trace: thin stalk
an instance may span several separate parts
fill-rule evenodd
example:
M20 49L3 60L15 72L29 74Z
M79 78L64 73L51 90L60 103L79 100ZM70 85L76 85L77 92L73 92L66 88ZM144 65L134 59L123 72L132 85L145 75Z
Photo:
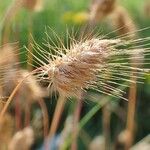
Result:
M103 115L102 113L103 125L103 131L105 142L105 150L109 150L110 148L110 117L111 113L109 109L109 104L110 106L109 102L103 106L102 111Z
M128 109L127 118L127 122L126 129L128 134L129 132L129 136L130 136L125 144L125 149L128 150L131 146L134 140L134 133L135 123L135 119L136 103L136 96L137 90L136 79L137 81L136 77L132 77L132 81L135 81L135 83L131 83L130 89L129 92L129 98Z
M43 116L43 120L44 132L44 137L45 139L48 135L48 131L49 125L48 123L49 119L48 111L45 103L43 99L39 99L41 100L38 100L38 102L41 108Z
M78 132L78 128L80 116L82 105L83 98L83 94L81 93L78 100L77 101L76 108L74 113L73 122L73 126L72 139L71 150L77 150L78 149L77 146L77 142Z
M64 95L60 95L57 102L54 114L53 118L49 132L49 135L48 136L50 140L55 134L57 130L60 119L61 116L63 111L66 100L66 97Z
M15 118L16 122L15 120L16 124L16 129L19 130L22 128L21 121L21 113L20 106L18 93L15 100Z
M137 82L136 84L137 78L137 73L135 72L131 72L131 80L135 82L133 82L131 83L129 91L129 98L128 98L129 100L128 105L127 120L126 129L127 133L128 134L126 135L130 137L127 137L127 141L125 143L125 150L127 150L132 146L134 139L134 133L135 129L134 131L135 125L135 118L136 104L137 88ZM139 60L131 58L133 59L131 60L133 63L139 61ZM133 67L137 67L137 65L133 65Z
M28 127L30 125L31 111L31 105L29 101L29 103L27 102L25 106L25 127Z

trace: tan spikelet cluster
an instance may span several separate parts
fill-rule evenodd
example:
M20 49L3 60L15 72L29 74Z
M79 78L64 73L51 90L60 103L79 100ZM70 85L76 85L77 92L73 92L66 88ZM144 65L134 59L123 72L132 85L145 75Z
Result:
M0 73L0 81L1 97L9 96L12 91L20 81L21 80L26 77L29 73L27 70L22 70L18 68L20 67L16 65L18 61L18 57L15 53L15 49L11 46L10 45L6 45L0 49L0 66L1 64ZM45 96L46 94L46 93L37 82L36 78L32 75L30 75L23 84L23 86L19 89L18 94L21 100L22 99L26 100L29 102L33 102L33 100L36 100L41 98Z
M40 11L43 7L43 0L24 0L23 6L28 9L32 11Z
M17 132L11 140L8 147L10 147L7 149L12 150L29 150L32 145L34 141L34 133L32 129L33 128L27 127L25 128L21 131Z
M16 76L16 72L17 68L18 68L16 64L18 61L18 57L15 53L15 48L12 46L8 44L4 46L0 49L0 67L1 65L0 70L0 89L1 93L0 94L2 98L3 96L3 98L9 94L11 92L8 92L10 88L12 85L9 81L13 79L14 76ZM9 82L9 84L8 88L5 88L5 85L8 85Z
M92 0L92 3L90 9L90 20L94 21L95 22L101 21L103 19L114 10L116 4L116 0Z
M129 39L135 39L137 36L137 31L136 33L137 29L136 26L129 14L126 9L121 6L117 5L110 18L113 25L113 28L115 28L119 35L125 36Z
M3 66L7 67L5 66L9 67L8 66L12 67L15 62L17 61L17 57L14 52L14 48L8 44L0 48L0 63L1 69Z
M22 86L21 87L18 92L18 97L19 95L21 102L22 100L22 105L24 106L26 102L31 103L36 102L36 100L40 100L42 97L46 96L46 89L44 92L44 90L38 83L36 79L33 75L30 75L24 82ZM9 95L10 93L17 85L20 81L28 76L29 72L26 70L18 70L20 71L16 73L18 74L12 73L14 74L7 74L4 79L6 80L5 87L5 89L9 90ZM6 81L10 80L9 81L9 82Z
M29 99L30 97L30 101L40 99L46 95L46 93L40 86L37 82L35 77L32 75L30 75L23 84L19 91L19 93L22 95L20 95L22 98L27 96L27 94ZM26 77L29 73L27 70L22 70L21 69L20 74L17 80L19 80L15 83L17 83L22 79Z
M108 22L118 33L118 35L126 35L126 38L129 39L135 39L137 36L137 28L134 22L130 16L128 12L124 7L119 4L118 4L116 0L93 0L93 4L92 2L89 15L90 17L90 22L95 23L96 23L103 20L108 17L111 20Z
M86 40L85 42L81 43L75 44L68 50L66 54L62 54L62 57L56 57L56 59L52 61L48 64L41 67L41 75L46 74L44 75L48 75L49 85L50 89L57 91L60 93L62 93L67 96L73 95L77 95L79 94L81 90L88 88L93 84L96 82L96 76L101 66L103 67L105 63L105 59L106 59L108 55L108 51L112 45L119 42L121 40L106 40L92 39L90 40Z
M0 122L0 148L3 148L7 146L12 137L14 130L14 120L12 116L8 113L6 113L3 118Z

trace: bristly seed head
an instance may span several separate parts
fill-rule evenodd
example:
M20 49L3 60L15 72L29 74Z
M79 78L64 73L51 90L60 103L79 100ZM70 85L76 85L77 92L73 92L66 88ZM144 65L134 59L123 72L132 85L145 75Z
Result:
M44 74L47 74L50 81L49 87L50 87L55 91L57 91L66 95L67 96L78 95L80 91L84 89L88 89L91 85L95 84L99 70L105 63L105 59L107 59L108 55L108 51L112 45L117 43L121 40L108 40L90 39L92 40L88 40L83 43L74 44L70 50L65 54L60 57L56 57L56 59L52 61L50 61L48 65L43 66L43 70Z
M57 36L59 44L61 44L61 47L57 47L54 43L54 41L50 41L55 45L53 47L46 38L46 45L44 42L44 46L48 47L49 51L39 45L35 41L35 45L34 49L37 53L39 57L32 53L35 63L41 67L37 67L37 76L40 81L48 83L48 87L50 92L57 92L62 95L68 97L74 96L78 96L82 91L89 89L108 95L126 100L123 96L125 88L129 87L129 83L133 83L132 77L135 77L140 80L135 81L138 83L143 83L144 75L150 69L146 69L141 68L140 69L141 65L149 64L148 59L145 59L145 63L143 60L144 56L146 57L150 55L150 50L142 47L145 42L150 40L150 38L139 39L128 41L123 40L119 39L107 39L91 38L90 40L88 36L86 39L81 39L81 41L77 41L71 38L71 44L65 47L61 39ZM50 40L52 39L47 35Z

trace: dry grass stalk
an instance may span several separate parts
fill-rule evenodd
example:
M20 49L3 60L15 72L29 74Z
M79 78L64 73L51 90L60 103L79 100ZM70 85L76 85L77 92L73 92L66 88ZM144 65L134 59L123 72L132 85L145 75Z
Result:
M102 111L103 126L103 130L104 140L104 144L105 150L109 150L110 148L110 123L111 113L110 106L109 102L103 106Z
M41 108L43 117L43 124L44 130L43 135L45 139L48 135L49 123L48 124L49 120L49 119L47 107L43 99L39 99L39 101L38 102Z
M65 102L66 100L64 95L60 95L58 100L56 106L52 121L51 126L49 131L49 135L48 136L50 140L55 134L57 130L59 124L60 118L64 108Z
M61 141L60 139L59 150L64 149L63 147L65 142L69 137L70 139L70 135L73 129L73 116L68 116L66 119L63 130L62 131L60 137Z
M73 119L73 124L72 135L72 139L71 150L77 150L78 149L77 142L78 134L79 130L78 132L78 126L80 118L80 115L82 107L83 96L83 92L82 94L81 92L80 97L78 97L77 104L76 105L74 114Z

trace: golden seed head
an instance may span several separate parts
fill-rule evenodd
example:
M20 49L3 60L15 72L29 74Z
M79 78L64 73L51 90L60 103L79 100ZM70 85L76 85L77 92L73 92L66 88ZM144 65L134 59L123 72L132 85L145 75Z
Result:
M24 0L24 4L23 4L25 8L26 8L32 11L40 11L43 7L43 0Z
M117 29L118 34L121 35L127 35L129 36L125 36L129 39L135 39L137 36L137 29L135 24L127 11L121 6L117 6L111 16L111 21L113 25L114 28Z
M7 45L4 46L0 48L0 63L1 69L3 66L7 67L5 66L9 67L7 66L12 67L13 66L16 61L17 63L17 57L15 53L14 52L14 48L11 46L7 44Z
M71 49L65 54L60 57L56 57L56 59L52 61L47 65L43 66L43 70L45 74L47 73L50 83L49 88L50 86L52 90L57 91L60 93L64 93L66 96L77 95L79 94L82 89L86 89L89 88L92 83L96 81L96 76L100 67L104 65L108 54L107 51L111 46L113 44L118 42L118 40L106 40L92 39L85 41L85 42L72 45Z
M17 83L21 80L27 76L29 77L24 81L24 82L22 86L19 90L20 91L18 91L21 98L25 97L24 98L29 100L29 102L33 102L33 100L35 100L40 99L46 95L46 93L43 89L38 83L36 80L36 78L32 75L28 76L29 74L30 73L26 70L22 70L21 69L20 74L17 79L18 82L15 83Z
M90 20L97 22L100 21L114 10L116 2L116 0L93 0L91 5L90 14Z

